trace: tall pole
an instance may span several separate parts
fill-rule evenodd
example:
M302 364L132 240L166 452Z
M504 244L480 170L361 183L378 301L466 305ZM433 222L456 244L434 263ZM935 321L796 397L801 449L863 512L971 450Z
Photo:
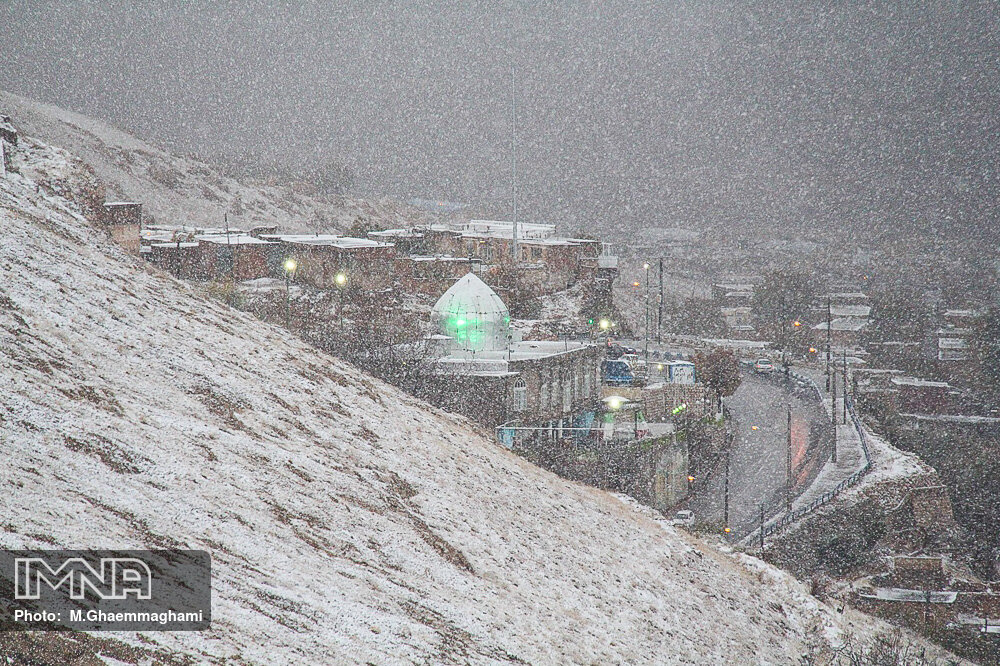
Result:
M847 403L848 393L848 372L846 348L843 351L843 423L846 425L848 421L848 407Z
M832 405L831 415L833 434L834 439L833 444L832 460L835 464L837 461L838 448L837 437L837 407L836 402L837 398L836 393L836 376L834 371L831 375L832 388L831 386L831 407Z
M790 513L792 502L791 496L792 488L792 420L791 403L787 404L787 423L786 430L787 434L786 461L786 486L785 490L786 510Z
M650 264L646 261L643 266L645 271L645 280L646 284L645 291L645 306L644 343L644 359L648 365L649 354L649 350L650 306L649 270Z
M285 275L286 292L285 313L285 321L286 329L290 329L290 300L289 289L290 291L289 283L290 281L289 272L286 268Z
M726 454L725 479L724 484L724 527L729 527L729 516L730 496L729 487L730 465L730 449L727 449Z
M760 548L763 554L764 548L764 536L765 514L765 507L763 502L760 504L759 515L760 546Z
M664 266L664 257L659 257L659 285L658 308L656 334L657 332L657 343L662 342L661 333L662 326L663 304L664 280L664 276L663 272Z
M831 378L830 380L831 368L832 340L832 312L831 299L828 295L827 302L827 324L826 357L826 390L830 392Z
M512 65L511 72L511 85L512 139L512 191L513 205L512 234L512 258L515 265L518 260L518 231L517 208L517 159L516 150L517 144L516 111L516 102L515 69Z

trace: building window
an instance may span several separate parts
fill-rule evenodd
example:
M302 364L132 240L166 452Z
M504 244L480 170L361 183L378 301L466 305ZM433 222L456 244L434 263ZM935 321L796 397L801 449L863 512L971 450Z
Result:
M539 392L539 397L540 409L544 410L548 409L549 405L549 386L547 382L543 382L540 387Z
M542 249L539 247L531 247L531 253L532 259L540 259L542 256Z
M574 373L574 397L577 401L581 398L581 372L578 368Z
M583 388L584 398L589 399L591 392L591 377L590 373L584 370L583 375Z
M563 384L563 412L570 412L572 408L572 385L567 377Z
M524 380L519 378L515 382L513 386L513 410L516 412L523 412L527 410L527 388Z

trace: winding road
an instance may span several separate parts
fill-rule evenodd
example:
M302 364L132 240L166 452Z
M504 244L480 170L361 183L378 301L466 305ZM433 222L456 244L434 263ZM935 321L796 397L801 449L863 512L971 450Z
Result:
M744 371L742 384L733 396L726 400L735 427L736 439L729 455L729 524L736 537L744 536L758 527L762 503L766 519L784 511L788 444L787 433L787 411L790 403L792 414L792 492L794 496L804 490L815 477L832 452L832 432L826 412L813 391L786 380L780 374L773 377L761 377L750 371ZM693 512L697 523L722 522L724 517L725 475L725 455L707 483L699 488L686 504Z

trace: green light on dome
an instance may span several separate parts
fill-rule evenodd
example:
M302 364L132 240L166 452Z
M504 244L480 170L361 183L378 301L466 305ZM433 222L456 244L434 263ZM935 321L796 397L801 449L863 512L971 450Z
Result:
M455 326L459 328L463 327L467 324L466 320L462 319L459 319L455 320Z

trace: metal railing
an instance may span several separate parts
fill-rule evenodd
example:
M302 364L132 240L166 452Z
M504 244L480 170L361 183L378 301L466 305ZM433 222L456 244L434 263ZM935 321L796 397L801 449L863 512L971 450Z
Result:
M778 520L767 523L744 538L744 542L751 542L771 535L836 498L845 490L855 485L870 471L872 465L868 439L861 422L857 414L853 400L848 397L847 402L848 411L854 428L858 435L866 463L858 470L808 504L786 513ZM814 381L810 378L793 372L796 379L812 385L822 399L822 394Z

